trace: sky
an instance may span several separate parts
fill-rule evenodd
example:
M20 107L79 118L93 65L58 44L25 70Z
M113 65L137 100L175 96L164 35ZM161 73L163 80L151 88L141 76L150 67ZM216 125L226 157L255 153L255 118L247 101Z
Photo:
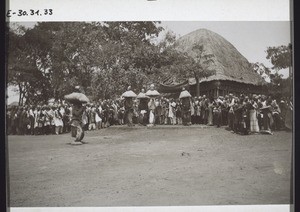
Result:
M232 44L249 62L253 63L258 62L262 63L266 66L271 68L273 66L267 58L266 60L266 49L270 46L275 46L286 45L291 42L290 22L286 21L267 21L269 22L261 21L211 21L207 22L193 21L171 21L167 22L161 22L161 26L168 30L172 31L179 37L201 28L207 29L219 34ZM7 92L9 97L7 101L8 104L15 101L18 101L18 92L13 92L11 88L8 88ZM36 22L23 22L22 25L29 27L33 27ZM279 71L284 77L288 77L288 69Z

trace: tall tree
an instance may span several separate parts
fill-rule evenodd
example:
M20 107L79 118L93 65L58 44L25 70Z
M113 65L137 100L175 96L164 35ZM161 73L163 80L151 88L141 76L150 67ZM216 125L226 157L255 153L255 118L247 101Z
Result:
M285 87L289 87L289 89L283 88L280 90L289 90L289 93L291 96L292 92L292 80L293 76L292 65L292 46L293 45L289 44L285 46L283 45L275 47L268 47L266 51L267 55L266 58L270 60L273 66L272 68L275 72L276 73L271 73L271 81L272 81L279 86L277 87L283 87L281 86L285 85ZM283 80L281 74L279 74L279 70L284 69L285 69L288 68L289 70L289 75L288 80Z
M273 66L272 69L277 70L288 68L289 68L289 76L291 79L292 75L292 68L291 70L292 64L292 46L293 45L289 44L286 46L282 45L277 47L268 47L266 51L267 54L266 58L270 60Z
M210 75L213 73L210 71L208 71L208 67L214 62L213 57L214 59L214 55L206 52L203 45L197 44L195 44L192 49L196 54L195 62L192 67L192 71L194 75L196 82L196 96L199 97L200 95L200 83L199 81L201 77L205 77Z
M8 52L9 52L7 60L8 75L8 85L13 85L18 87L19 95L19 104L25 104L24 99L28 103L33 103L37 101L45 102L51 95L51 90L48 90L49 84L47 77L48 77L47 73L43 73L40 64L40 59L38 56L37 51L40 49L30 44L28 40L33 38L27 35L28 31L25 27L19 27L16 29L11 28L7 31L9 39Z

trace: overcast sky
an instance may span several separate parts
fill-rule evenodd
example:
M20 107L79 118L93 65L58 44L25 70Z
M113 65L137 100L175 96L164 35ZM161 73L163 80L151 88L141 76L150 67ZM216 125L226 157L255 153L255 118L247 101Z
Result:
M270 46L275 46L286 45L291 42L290 22L286 21L281 21L265 22L261 21L257 22L247 21L235 22L220 21L201 22L197 21L183 22L171 21L169 22L162 22L161 25L167 30L171 30L179 37L201 28L205 28L219 34L235 46L238 51L250 62L260 62L264 64L268 67L272 67L270 61L266 59L266 49ZM18 95L9 89L8 90L8 96L9 94L8 104L18 100ZM36 22L32 22L28 23L22 23L22 25L29 27L33 27ZM288 70L282 70L281 72L286 78L288 75Z

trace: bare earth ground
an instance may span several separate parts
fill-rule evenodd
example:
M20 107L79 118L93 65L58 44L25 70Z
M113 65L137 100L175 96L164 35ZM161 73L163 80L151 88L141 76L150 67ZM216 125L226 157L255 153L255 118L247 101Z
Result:
M179 126L157 126L152 128L119 126L86 133L84 140L90 143L79 146L72 146L68 144L72 140L69 134L42 136L8 136L10 180L10 207L83 206L156 206L249 204L290 204L290 178L292 139L292 134L284 131L276 132L272 135L254 135L244 136L233 134L223 128L193 126L189 127Z

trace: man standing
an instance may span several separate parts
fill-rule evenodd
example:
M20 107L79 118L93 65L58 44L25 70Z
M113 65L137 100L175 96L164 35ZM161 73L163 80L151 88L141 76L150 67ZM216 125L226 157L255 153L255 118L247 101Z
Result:
M149 96L148 98L145 94L145 90L143 88L139 94L138 94L137 98L139 99L139 103L138 107L140 118L140 124L144 125L145 127L148 123L149 117L148 104Z
M128 126L134 126L133 121L133 98L137 97L136 96L136 95L132 90L131 92L131 87L130 85L127 89L127 91L122 94L122 98L123 96L125 99L124 103L125 111L125 118Z
M179 98L181 99L182 105L182 121L183 125L191 125L191 108L192 106L191 101L191 97L190 93L183 88L182 92L180 94Z

